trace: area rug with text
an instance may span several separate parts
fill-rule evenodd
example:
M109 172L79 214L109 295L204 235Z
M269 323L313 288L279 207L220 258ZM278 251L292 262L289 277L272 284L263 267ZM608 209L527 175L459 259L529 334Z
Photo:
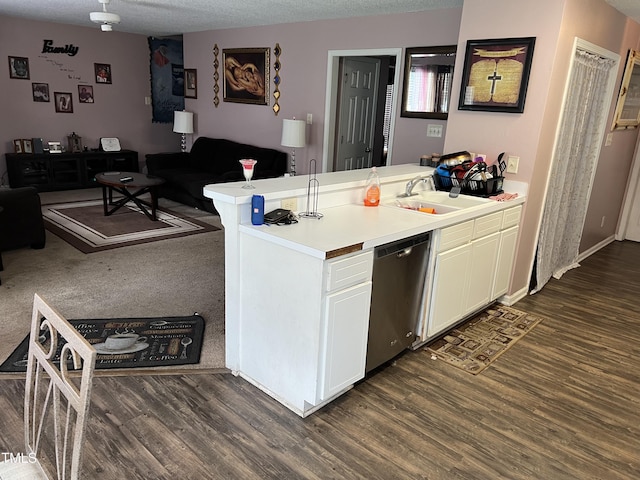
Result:
M176 317L135 318L75 320L68 320L97 351L96 369L115 369L149 367L164 367L199 363L205 324L202 316L195 314L190 316ZM28 358L29 334L0 366L0 372L26 372ZM64 342L58 342L54 360L59 362L60 353ZM48 331L44 330L39 342L44 345L48 345Z
M476 375L481 372L527 333L544 319L503 305L495 304L448 332L442 337L425 347L432 356L456 367Z
M126 205L109 216L105 216L102 199L44 205L42 211L46 229L50 231L84 253L91 253L131 245L219 230L219 228L194 218L189 218L167 209L157 208L157 221L150 220L134 205Z

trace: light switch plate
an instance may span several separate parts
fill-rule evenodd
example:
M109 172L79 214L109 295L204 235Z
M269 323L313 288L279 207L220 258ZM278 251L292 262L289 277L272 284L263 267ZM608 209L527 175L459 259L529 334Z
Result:
M507 170L506 168L507 173L509 173L516 174L518 171L520 157L516 156L509 155L507 163Z
M430 137L442 137L442 133L443 129L442 125L432 124L428 124L427 127L427 136Z

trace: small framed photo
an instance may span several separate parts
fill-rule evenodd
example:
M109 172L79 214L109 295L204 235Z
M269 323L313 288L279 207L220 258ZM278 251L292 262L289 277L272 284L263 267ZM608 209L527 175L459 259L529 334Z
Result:
M31 139L23 139L22 142L23 149L23 153L28 154L34 153L33 152L33 144Z
M9 56L8 58L9 64L10 78L15 79L30 79L30 75L29 62L28 58L24 57L19 57Z
M94 67L96 83L107 84L112 84L112 73L110 64L106 64L94 63Z
M14 148L14 153L19 154L24 153L23 144L21 139L15 139L13 140Z
M185 85L184 98L190 98L197 99L197 69L184 69L185 79Z
M49 87L48 83L32 83L32 94L34 102L50 102Z
M223 102L231 102L264 105L269 105L269 92L270 48L238 48L236 49L223 49L224 80L223 85Z
M54 92L55 111L58 113L73 113L72 94L69 92Z
M87 85L78 85L78 93L79 103L94 103L93 86Z
M463 110L516 113L523 113L536 37L531 37L485 40L467 40L458 109Z

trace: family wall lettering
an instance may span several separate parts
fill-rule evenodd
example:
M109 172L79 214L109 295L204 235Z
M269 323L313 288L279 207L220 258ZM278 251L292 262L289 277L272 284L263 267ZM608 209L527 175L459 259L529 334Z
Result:
M66 54L70 56L74 56L79 52L79 47L72 44L67 44L64 46L55 46L53 40L44 39L43 42L42 53Z

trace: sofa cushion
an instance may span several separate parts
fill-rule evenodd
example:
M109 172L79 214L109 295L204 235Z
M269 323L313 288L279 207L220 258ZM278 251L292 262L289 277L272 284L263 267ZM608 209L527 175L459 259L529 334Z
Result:
M286 172L286 154L274 149L258 147L225 139L217 139L205 137L199 137L194 143L191 150L191 156L190 167L220 175L229 172L236 172L240 175L233 181L243 179L242 170L239 160L245 158L251 158L257 160L254 173L254 178L265 178L268 172Z

